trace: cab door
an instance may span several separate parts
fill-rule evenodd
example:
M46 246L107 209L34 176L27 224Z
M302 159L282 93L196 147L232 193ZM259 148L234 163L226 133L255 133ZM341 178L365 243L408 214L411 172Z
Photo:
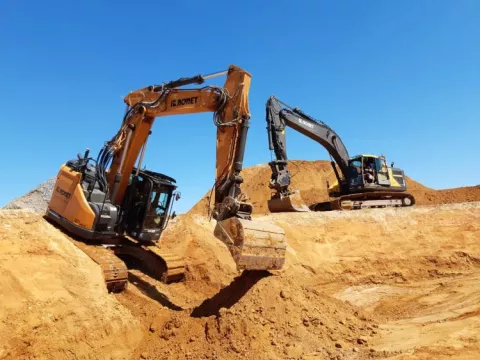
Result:
M349 162L349 188L352 190L363 187L364 183L363 178L362 164L362 160L361 158L357 158L355 159L351 159Z
M126 229L128 235L134 237L136 240L143 229L143 224L146 213L148 211L149 201L149 196L151 191L152 185L151 181L148 178L144 177L140 174L140 175L133 177L132 183L129 187L129 191L132 191L132 195L133 199L128 210L128 217Z
M377 181L379 185L386 186L390 186L391 184L389 176L388 168L386 163L386 159L383 157L378 157L375 162L376 162Z

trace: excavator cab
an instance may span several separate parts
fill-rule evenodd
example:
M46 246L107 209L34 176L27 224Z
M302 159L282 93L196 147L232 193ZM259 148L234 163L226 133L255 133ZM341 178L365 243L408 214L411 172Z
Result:
M364 155L360 155L351 158L348 163L349 175L349 186L350 190L357 190L372 187L388 187L391 185L390 178L391 176L384 156Z
M139 241L148 242L157 241L165 228L171 216L170 211L174 201L180 199L180 194L175 192L176 187L174 179L165 175L146 170L138 171L134 169L127 189L124 206L122 206L126 214L126 234Z
M349 187L352 188L359 187L363 186L363 166L362 157L360 156L361 157L354 158L350 160L348 164L348 168L350 175L350 180Z

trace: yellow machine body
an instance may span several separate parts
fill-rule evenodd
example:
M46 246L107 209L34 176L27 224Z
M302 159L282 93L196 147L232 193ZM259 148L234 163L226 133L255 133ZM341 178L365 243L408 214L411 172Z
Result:
M93 230L95 219L95 215L93 211L90 207L86 199L80 184L82 174L71 169L67 166L63 165L58 173L54 189L49 203L48 208L61 216L73 224L86 230Z

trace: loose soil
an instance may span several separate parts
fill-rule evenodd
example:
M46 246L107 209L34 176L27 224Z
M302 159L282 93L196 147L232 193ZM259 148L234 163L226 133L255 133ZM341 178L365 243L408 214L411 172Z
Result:
M128 309L120 305L113 296L107 293L100 268L63 236L61 232L50 225L40 215L20 210L1 210L0 218L0 359L130 359L134 350L142 339L141 324Z
M288 245L286 263L282 271L238 273L226 247L213 236L214 221L205 217L206 199L202 199L191 211L172 220L161 239L161 245L166 251L184 253L187 265L185 282L168 285L158 282L137 269L129 269L129 287L121 294L108 294L104 286L100 268L39 214L18 210L0 210L0 340L0 359L360 359L476 359L480 357L480 201L480 187L436 191L409 180L409 189L417 199L419 206L401 209L377 209L323 213L269 214L267 210L269 167L262 165L244 170L244 189L255 206L255 220L274 223L285 230ZM291 166L294 187L302 190L302 197L308 202L327 200L326 188L319 176L329 177L330 164L326 162L297 162Z

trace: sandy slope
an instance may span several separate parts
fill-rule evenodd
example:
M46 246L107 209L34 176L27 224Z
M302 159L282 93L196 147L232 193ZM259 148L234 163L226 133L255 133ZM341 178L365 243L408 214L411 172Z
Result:
M129 359L141 336L138 322L127 309L119 305L115 298L107 294L100 268L40 216L27 212L15 210L2 210L0 214L0 359Z
M473 358L480 356L479 307L480 286L478 282L480 275L480 203L409 209L377 209L368 211L297 214L277 214L257 217L257 221L273 221L284 228L288 237L289 249L285 270L270 274L249 274L237 275L225 249L210 235L214 225L198 215L181 217L165 239L165 246L177 246L187 240L186 252L189 259L189 279L183 284L170 285L154 284L137 273L131 278L138 285L116 297L142 321L145 337L135 357L179 359L187 358L252 359L314 359L419 358ZM189 239L181 236L187 224L195 236Z
M39 215L15 211L0 211L0 306L0 359L98 359L370 359L476 359L480 357L479 305L480 287L480 202L480 187L436 191L409 180L409 188L422 206L406 209L376 209L346 212L283 214L267 214L269 167L259 166L244 170L244 188L256 207L255 220L274 222L286 231L288 246L286 265L282 271L239 274L225 246L213 237L214 222L200 215L206 211L205 198L189 213L175 218L162 236L161 245L166 250L184 253L187 261L186 282L168 285L157 282L135 268L129 271L130 286L123 294L111 295L106 294L99 268ZM322 176L327 176L330 164L323 162L295 162L298 172L291 166L294 187L299 188L307 203L327 197ZM428 206L463 201L470 203Z
M1 289L0 359L64 358L175 359L395 359L474 359L480 356L479 306L480 286L480 202L408 209L377 209L349 212L274 214L255 217L259 221L272 221L285 229L289 246L286 265L282 271L238 274L226 249L212 234L214 222L197 215L180 216L173 221L161 241L166 249L184 251L187 258L187 280L183 283L167 285L155 281L138 270L130 270L130 286L123 294L106 295L98 267L38 215L3 211L0 225Z

